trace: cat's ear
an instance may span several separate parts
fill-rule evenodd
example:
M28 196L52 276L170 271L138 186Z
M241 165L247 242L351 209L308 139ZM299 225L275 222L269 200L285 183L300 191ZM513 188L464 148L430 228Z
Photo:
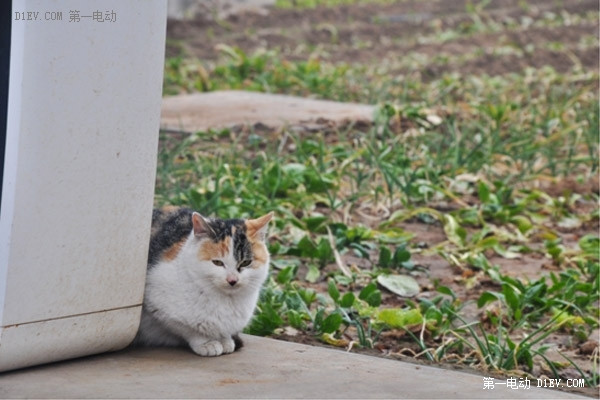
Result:
M256 219L251 219L246 221L247 231L249 237L253 237L259 240L263 241L265 240L269 221L273 218L274 212L269 213Z
M195 211L192 215L193 229L194 235L197 237L208 236L212 234L212 230L209 224L207 219L200 214Z

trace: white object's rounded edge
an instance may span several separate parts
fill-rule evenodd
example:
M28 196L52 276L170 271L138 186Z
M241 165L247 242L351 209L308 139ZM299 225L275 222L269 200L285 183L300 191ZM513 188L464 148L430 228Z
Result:
M23 79L23 63L24 57L23 48L25 24L13 24L11 38L10 61L9 103L8 101L5 153L1 199L2 206L0 214L0 327L2 324L7 278L12 226L14 213L17 167L18 143L22 112L21 101L21 86ZM13 0L13 8L22 5L24 0Z
M119 350L127 346L133 341L138 328L141 311L141 305L132 307L51 320L11 326L0 328L0 372L104 352ZM66 348L63 343L71 343Z

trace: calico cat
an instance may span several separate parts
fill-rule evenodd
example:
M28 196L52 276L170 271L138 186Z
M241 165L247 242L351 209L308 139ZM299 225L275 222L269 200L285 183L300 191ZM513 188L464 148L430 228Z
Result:
M209 219L190 209L170 207L154 210L153 215L147 274L141 321L134 344L157 346L174 346L187 345L199 356L215 356L231 353L243 345L238 335L250 320L257 302L260 289L268 274L269 254L265 243L268 223L273 218L273 212L256 219Z

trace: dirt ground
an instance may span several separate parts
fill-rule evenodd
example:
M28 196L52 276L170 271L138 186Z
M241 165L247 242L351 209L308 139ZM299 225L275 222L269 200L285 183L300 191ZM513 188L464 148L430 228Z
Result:
M236 15L218 21L201 17L186 21L169 20L167 56L184 55L197 57L204 61L217 59L219 54L215 46L221 43L242 48L247 54L259 49L276 49L290 59L305 59L312 54L329 61L368 64L386 61L399 61L391 72L404 74L419 73L423 79L433 79L449 72L496 75L520 71L529 66L538 68L548 64L562 73L577 65L585 69L597 70L599 66L599 51L597 46L581 46L584 37L599 37L598 19L576 24L564 23L557 26L530 26L524 29L501 29L496 32L477 34L455 38L446 38L443 42L427 40L437 33L452 30L462 32L477 28L473 18L466 10L467 0L433 2L404 1L387 4L372 3L302 10L270 9L266 15L251 13ZM529 0L525 10L519 0L494 0L486 7L481 20L488 25L499 24L499 29L510 21L536 20L566 15L584 18L599 8L596 0L565 1ZM465 57L460 62L432 63L416 71L401 62L404 57L416 55L430 57L449 55L454 59ZM486 50L498 46L515 50L497 54Z
M447 73L499 75L522 71L528 67L542 68L546 64L563 73L575 68L597 72L600 58L597 43L599 28L598 18L589 18L598 8L598 0L553 1L543 0L528 0L525 8L520 0L494 0L486 6L482 19L487 26L505 26L512 21L520 23L520 29L498 29L467 36L459 35L442 40L429 40L442 32L475 29L477 21L467 11L468 0L426 2L406 0L387 4L371 3L302 10L269 9L267 13L247 13L229 16L224 21L200 17L185 21L170 20L168 24L167 56L196 57L207 63L219 59L218 44L240 47L248 55L258 49L273 49L292 60L317 56L327 61L366 65L378 62L391 66L390 72L432 81ZM415 254L412 260L426 271L418 280L423 290L422 296L433 295L432 280L438 278L441 284L451 287L465 300L476 299L490 282L480 279L477 287L467 290L456 282L466 277L440 257ZM546 274L553 268L544 257L525 254L518 262L491 255L490 262L499 265L510 275L534 279ZM419 350L414 343L398 340L393 331L381 338L377 348L357 351L411 361ZM441 225L429 225L410 220L401 225L405 230L415 233L424 246L432 247L446 239ZM583 183L567 179L557 184L549 184L545 190L551 195L560 195L565 192L598 193L598 179ZM557 333L546 340L559 344L561 351L581 363L582 369L590 371L593 367L589 357L580 355L580 344L569 343L570 336ZM598 232L598 221L593 221L577 229L560 231L565 243L574 243L585 234ZM564 18L582 18L583 22L542 26L534 24L523 28L523 20L552 19L552 15ZM284 333L278 338L312 344L323 344L312 336ZM364 224L374 227L383 222L383 216L363 210L367 217ZM433 61L416 69L413 64L402 62L405 57L417 58L422 57ZM573 367L562 369L563 378L578 378L578 372ZM383 303L397 306L395 296L384 292ZM598 396L596 387L578 391L587 395ZM481 311L473 307L471 317L481 319ZM537 365L533 375L549 374ZM326 293L326 283L321 282L313 285ZM449 54L449 62L435 61ZM596 38L595 44L588 45L590 38ZM507 51L490 51L499 47ZM598 339L598 330L591 337ZM267 127L264 135L272 134ZM244 128L239 128L239 134L244 134Z

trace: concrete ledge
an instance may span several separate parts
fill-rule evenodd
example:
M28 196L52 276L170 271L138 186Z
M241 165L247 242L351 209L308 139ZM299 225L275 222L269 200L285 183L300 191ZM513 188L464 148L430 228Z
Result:
M0 374L0 397L5 398L263 398L451 398L461 399L482 398L564 399L581 397L571 394L538 388L512 390L498 385L493 389L484 390L481 376L327 349L256 337L244 336L246 344L242 350L230 355L214 358L200 358L185 349L132 349Z
M239 125L251 125L259 122L270 127L278 127L288 124L309 123L321 118L338 123L345 121L371 121L376 107L369 105L303 98L285 95L240 91L215 91L217 92L200 93L168 97L164 97L161 110L161 129L192 132L205 130L209 128L223 128Z

